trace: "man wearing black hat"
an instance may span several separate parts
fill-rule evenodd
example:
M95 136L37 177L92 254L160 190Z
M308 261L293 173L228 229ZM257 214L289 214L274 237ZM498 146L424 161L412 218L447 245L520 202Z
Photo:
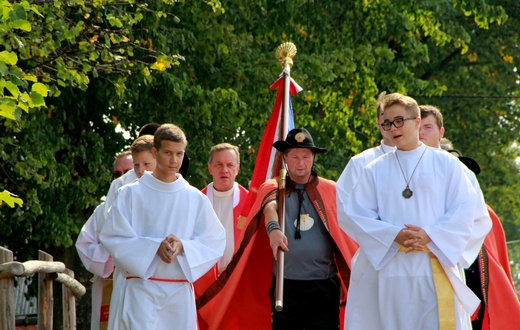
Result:
M283 159L287 168L285 209L286 223L284 236L278 222L278 205L276 193L278 189L278 180L270 180L261 187L258 197L264 200L263 214L267 232L274 259L279 248L285 251L285 262L284 299L282 311L276 311L273 307L273 329L337 329L339 324L340 287L346 290L349 274L347 267L351 257L357 247L340 229L337 221L335 197L336 193L335 182L319 177L312 168L316 154L325 153L327 149L316 147L310 134L305 128L297 128L290 131L284 141L277 141L272 145L283 154ZM274 306L276 264L274 263L272 284L270 294ZM260 192L268 190L275 195L264 194Z
M338 329L339 322L340 288L346 293L350 272L350 261L358 246L339 228L336 213L336 188L334 182L319 177L312 167L317 153L326 153L326 149L317 147L308 131L301 127L290 131L284 141L277 141L272 145L281 152L287 169L285 207L285 236L281 232L278 219L279 178L270 179L260 186L256 200L247 218L240 244L227 268L218 279L197 301L197 306L203 318L211 321L205 324L199 319L200 329L269 329ZM273 260L279 248L285 251L283 311L274 311L274 289L276 266Z

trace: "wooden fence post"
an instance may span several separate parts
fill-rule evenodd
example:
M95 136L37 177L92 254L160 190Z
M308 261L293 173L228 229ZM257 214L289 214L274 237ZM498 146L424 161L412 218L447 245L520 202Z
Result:
M0 278L0 329L13 330L15 329L15 318L14 287L14 277L7 277L3 278ZM5 248L0 246L0 264L13 261L13 253L9 250Z
M65 284L62 284L63 314L63 330L76 330L76 315L75 300L75 296L72 291L72 290L68 288ZM66 269L64 273L68 275L72 278L74 278L74 273L71 269Z
M44 273L38 273L38 330L53 330L53 282L50 274ZM39 255L38 259L44 261L53 261L53 257L49 254L43 251L39 250Z

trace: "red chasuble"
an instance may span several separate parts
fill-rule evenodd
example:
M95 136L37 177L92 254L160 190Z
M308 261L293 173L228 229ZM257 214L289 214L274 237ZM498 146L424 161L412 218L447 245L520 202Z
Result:
M485 311L482 328L483 330L494 329L512 329L511 327L520 326L520 303L512 279L507 251L506 239L504 231L499 218L491 208L487 206L490 217L493 223L492 229L486 237L478 259L485 304Z
M264 219L262 212L263 206L270 201L277 198L278 192L278 179L271 179L264 183L259 189L257 198L249 214L240 244L231 262L220 276L197 300L197 305L199 316L199 328L204 329L257 329L262 330L271 328L271 302L269 291L271 285L273 261L272 254L265 228ZM359 246L340 229L337 219L335 182L320 178L316 178L307 184L306 190L322 221L335 243L333 247L335 261L343 288L346 295L350 274L351 259Z

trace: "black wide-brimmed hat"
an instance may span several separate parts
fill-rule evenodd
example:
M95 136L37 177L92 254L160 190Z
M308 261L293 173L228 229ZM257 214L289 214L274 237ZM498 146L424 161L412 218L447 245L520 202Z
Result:
M456 149L452 149L450 150L446 150L450 153L458 157L461 162L467 166L470 170L474 172L475 175L478 175L481 171L481 169L477 161L469 157L463 156L462 157L462 153L458 150Z
M324 153L328 150L325 148L320 148L315 146L312 137L308 131L304 128L295 128L289 131L285 140L276 141L273 145L279 151L283 152L288 149L293 148L307 148L311 149L316 153Z

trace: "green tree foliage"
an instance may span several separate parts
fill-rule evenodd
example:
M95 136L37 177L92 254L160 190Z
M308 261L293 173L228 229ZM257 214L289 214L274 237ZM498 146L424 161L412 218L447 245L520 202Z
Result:
M152 82L152 73L164 71L180 63L181 58L172 48L163 53L155 48L149 34L150 29L160 26L162 22L179 20L173 13L176 1L171 0L153 1L84 1L80 0L60 1L2 1L0 55L0 155L1 168L0 197L10 206L19 203L14 209L1 208L0 218L1 244L11 248L17 256L26 259L39 248L49 249L72 245L74 236L108 188L113 155L125 147L124 138L114 130L118 118L108 117L113 101L125 92L125 79L136 73ZM218 1L211 1L208 10L220 8ZM9 191L16 194L26 202L22 205Z

